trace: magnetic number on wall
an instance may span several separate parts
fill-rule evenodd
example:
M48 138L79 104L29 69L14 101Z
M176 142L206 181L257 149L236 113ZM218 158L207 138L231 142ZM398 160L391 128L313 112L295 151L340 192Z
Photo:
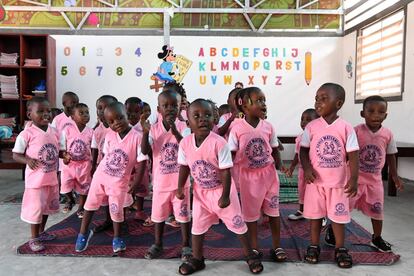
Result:
M102 75L103 66L98 66L96 67L97 71L97 75L100 76Z
M69 47L65 47L64 50L64 54L65 56L69 56L71 53L71 48Z
M122 48L121 47L117 47L115 50L115 55L117 56L121 56L122 54Z
M62 66L61 69L61 74L62 76L66 76L68 73L67 66Z
M136 67L136 76L138 77L142 76L142 68L138 67L137 69Z
M82 47L81 49L82 53L82 56L85 56L86 54L86 47Z
M135 56L136 54L139 58L140 57L142 53L141 54L141 50L140 47L138 47L135 52Z
M103 49L101 48L97 48L96 53L97 56L103 56Z
M79 72L80 76L84 76L86 73L86 68L83 66L82 65L79 69Z
M116 72L116 73L118 76L122 76L123 74L123 68L121 67L117 67Z

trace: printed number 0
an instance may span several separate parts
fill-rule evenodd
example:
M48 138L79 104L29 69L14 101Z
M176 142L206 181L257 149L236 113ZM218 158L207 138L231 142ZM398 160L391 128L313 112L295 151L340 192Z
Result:
M121 47L117 47L115 50L115 55L117 56L121 56L122 52L122 48Z
M86 74L86 68L83 66L82 65L79 69L79 73L82 77L83 76Z
M68 66L62 66L61 70L61 74L62 76L66 76L68 74L67 67Z
M64 50L64 54L65 56L69 56L71 53L71 48L69 47L65 47Z
M117 67L116 72L116 73L118 76L122 76L123 74L123 68L121 67Z

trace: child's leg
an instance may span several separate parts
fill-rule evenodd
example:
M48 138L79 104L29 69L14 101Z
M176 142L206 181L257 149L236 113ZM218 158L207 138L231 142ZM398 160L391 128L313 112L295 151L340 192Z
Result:
M253 221L255 222L246 222L246 224L248 228L248 234L249 242L250 246L254 249L258 249L257 234L257 221Z
M371 219L372 224L373 228L373 230L374 238L379 237L381 236L382 232L383 221L381 220Z
M42 218L42 223L40 225L39 229L39 233L40 233L44 232L46 223L47 223L48 217L48 215L43 215Z
M345 224L342 224L336 223L332 221L331 223L335 238L336 244L335 243L335 248L339 248L344 247L345 231Z
M200 235L194 235L193 233L192 238L192 242L193 256L195 259L202 260L203 258L203 248L204 234Z
M136 204L137 213L138 212L142 212L144 208L144 198L142 197L137 196L136 199L137 206Z
M304 206L303 204L299 204L299 209L303 214Z
M190 245L189 241L190 239L190 223L180 223L181 228L182 242L182 247L189 247Z
M203 246L204 234L200 235L192 235L193 254L193 258L190 258L181 264L179 268L179 273L182 275L188 275L193 273L204 269L205 268L205 264L203 256Z
M322 219L312 219L310 220L311 226L311 245L319 246L320 235L322 224Z
M84 213L84 215L82 219L80 231L80 234L85 235L88 231L89 226L92 218L95 211L89 211L85 210Z
M156 245L162 248L163 244L163 235L165 222L160 222L162 223L155 223L155 245Z
M79 201L78 212L81 211L83 211L85 202L86 202L87 195L79 195Z
M38 238L40 233L40 228L41 224L30 224L31 234L31 238L34 239Z
M114 221L113 224L114 238L120 237L121 225L121 223L117 222Z
M280 217L269 217L269 223L272 234L272 243L273 249L281 248L280 247Z

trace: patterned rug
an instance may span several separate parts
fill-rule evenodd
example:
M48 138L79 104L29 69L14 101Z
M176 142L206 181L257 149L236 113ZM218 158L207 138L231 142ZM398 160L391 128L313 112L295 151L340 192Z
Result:
M26 242L17 249L17 254L28 254L42 256L67 256L90 257L113 257L112 246L112 230L96 234L92 238L86 251L79 253L74 252L74 246L77 234L80 227L80 220L74 214L46 230L50 233L57 235L57 240L45 242L46 250L38 253L31 252ZM309 224L306 220L296 221L288 221L287 216L296 210L296 204L281 204L281 244L286 251L290 262L303 262L305 250L309 242L309 235L310 231ZM400 256L393 253L382 253L377 251L369 245L371 234L354 221L346 226L346 245L350 250L355 264L373 264L390 265L399 260ZM205 235L204 253L206 258L210 260L244 260L238 238L221 223L212 227ZM146 250L154 242L153 227L144 227L138 222L133 219L133 214L129 214L127 219L128 229L128 234L124 236L127 247L126 251L118 255L119 257L134 258L143 258ZM164 253L162 258L178 258L180 254L180 244L181 238L179 229L166 225L164 236ZM271 244L271 233L268 225L261 224L259 228L259 242L266 262L270 260L269 252ZM321 262L334 262L334 249L323 243L324 233L321 233ZM104 219L104 212L100 210L94 214L93 224L101 224Z

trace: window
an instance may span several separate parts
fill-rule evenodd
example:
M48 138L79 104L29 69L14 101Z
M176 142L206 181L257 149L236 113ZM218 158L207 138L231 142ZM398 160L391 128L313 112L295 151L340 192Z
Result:
M404 37L405 33L404 28L405 11L401 10L364 28L359 31L357 39L356 84L356 93L355 98L356 102L361 101L367 97L373 95L380 95L390 100L402 100L403 85Z

